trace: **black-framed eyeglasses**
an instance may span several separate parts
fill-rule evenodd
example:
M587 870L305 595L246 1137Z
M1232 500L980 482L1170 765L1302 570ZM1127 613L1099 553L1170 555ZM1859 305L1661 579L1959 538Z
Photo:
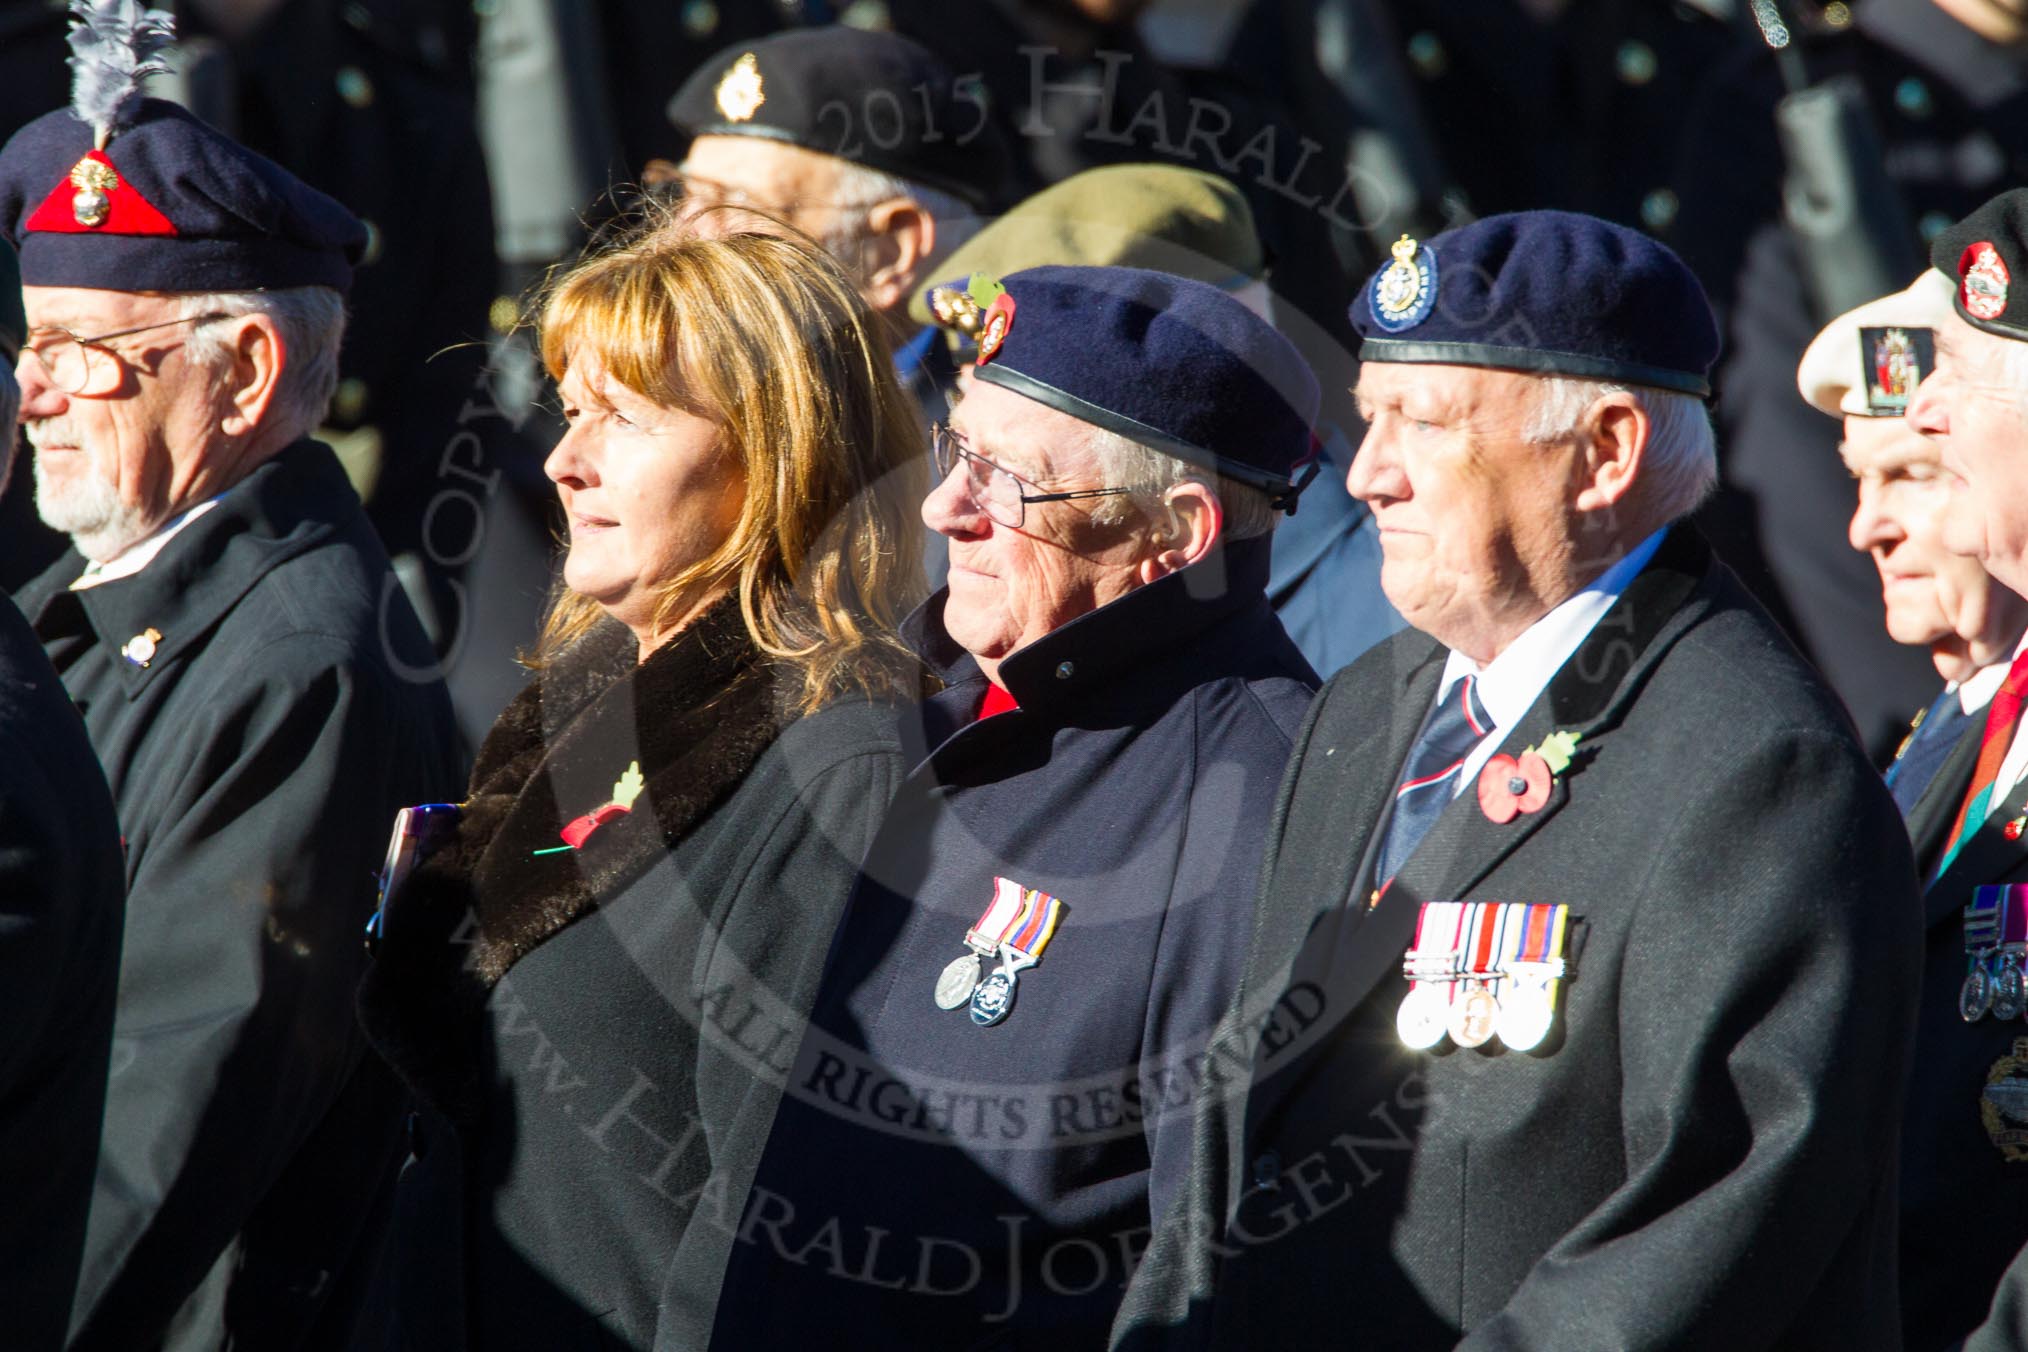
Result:
M70 395L84 395L92 392L95 386L106 384L105 375L117 372L117 367L110 363L93 361L94 352L117 358L121 354L107 344L112 340L183 324L199 324L229 317L227 312L215 311L197 315L177 318L86 337L57 326L46 326L35 331L21 349L23 355L33 354L55 384Z
M931 429L933 458L940 477L945 479L961 464L965 467L967 491L995 523L1017 530L1025 524L1025 507L1029 504L1097 498L1132 493L1132 489L1118 486L1047 493L1029 491L1039 486L970 450L945 424L934 424Z

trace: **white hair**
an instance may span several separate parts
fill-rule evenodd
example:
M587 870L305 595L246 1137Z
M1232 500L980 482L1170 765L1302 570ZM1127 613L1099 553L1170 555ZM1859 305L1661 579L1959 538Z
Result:
M875 205L896 198L910 199L935 222L936 239L934 253L922 263L922 271L934 266L979 231L983 223L976 208L954 194L851 161L841 161L836 187L837 222L818 237L824 249L856 272L861 268L861 246L867 235L865 214Z
M1609 395L1630 394L1647 414L1651 428L1629 508L1640 517L1639 524L1651 530L1691 514L1714 492L1718 477L1715 434L1705 402L1692 395L1587 378L1552 376L1542 379L1536 403L1523 424L1521 436L1532 444L1545 445L1565 441L1577 433L1595 402Z
M180 316L187 319L219 313L232 317L263 313L279 328L285 351L284 365L269 417L273 426L290 440L312 433L324 420L338 380L338 357L346 324L345 302L338 292L325 286L307 286L265 291L190 294L182 297ZM190 358L218 379L224 376L229 353L225 343L209 325L195 325L187 345Z
M1093 426L1086 441L1104 486L1130 488L1129 495L1098 499L1091 520L1102 525L1124 524L1138 511L1154 512L1164 491L1191 480L1206 485L1220 503L1224 516L1222 539L1239 541L1271 534L1282 513L1271 504L1270 495L1259 488L1216 473L1113 432Z

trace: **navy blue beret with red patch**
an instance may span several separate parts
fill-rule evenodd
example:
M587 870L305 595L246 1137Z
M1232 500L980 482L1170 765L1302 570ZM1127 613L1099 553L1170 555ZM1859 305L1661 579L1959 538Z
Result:
M1958 223L1940 232L1931 242L1931 264L1956 284L1955 309L1962 319L1981 330L2018 341L2028 341L2028 188L2015 188L1988 201Z
M1361 361L1454 364L1597 379L1709 397L1709 374L1721 349L1717 323L1700 282L1675 253L1642 233L1586 215L1557 211L1530 211L1488 217L1420 242L1404 236L1352 305L1349 319L1362 338Z
M1295 494L1315 471L1310 438L1319 403L1319 384L1307 363L1284 336L1234 298L1211 285L1160 272L1124 267L1047 266L1022 270L998 280L1006 295L981 305L976 380L994 384L1160 451L1271 493L1292 512Z
M103 150L94 149L94 129L65 109L24 125L0 150L0 223L18 250L24 284L128 291L221 292L319 285L345 292L366 244L366 229L345 207L171 103L150 98L114 132Z

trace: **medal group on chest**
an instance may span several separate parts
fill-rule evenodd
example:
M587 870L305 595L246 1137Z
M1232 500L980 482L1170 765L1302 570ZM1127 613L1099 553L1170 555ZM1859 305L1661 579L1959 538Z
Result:
M1415 1050L1435 1049L1447 1037L1460 1048L1481 1047L1497 1036L1504 1046L1522 1052L1540 1046L1554 1025L1559 988L1568 975L1565 951L1570 921L1566 905L1447 902L1422 905L1414 944L1404 956L1403 971L1411 986L1398 1011L1396 1025L1401 1042Z
M936 1005L947 1011L968 1007L973 1022L981 1027L995 1025L1007 1017L1014 1005L1019 973L1038 964L1056 932L1066 908L1062 900L996 875L992 901L966 936L967 952L950 962L940 975L935 988ZM984 963L998 956L999 966L986 975Z

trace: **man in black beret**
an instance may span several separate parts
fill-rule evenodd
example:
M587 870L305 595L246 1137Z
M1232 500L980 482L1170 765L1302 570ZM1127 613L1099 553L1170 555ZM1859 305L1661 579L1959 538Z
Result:
M1920 951L1912 860L1897 812L1830 694L1682 518L1716 477L1703 386L1719 342L1702 290L1676 257L1639 234L1589 217L1546 212L1491 217L1424 242L1402 239L1351 315L1364 338L1358 400L1369 427L1348 479L1381 526L1384 589L1411 626L1331 680L1308 719L1275 810L1250 958L1219 1049L1231 1091L1203 1098L1191 1187L1160 1227L1117 1331L1127 1347L1201 1335L1218 1347L1387 1347L1894 1347L1894 1163ZM1298 1001L1315 1016L1293 1033L1277 1010Z
M172 105L140 97L137 84L168 35L168 17L119 0L80 0L73 107L30 122L0 150L0 221L19 247L29 334L17 368L41 514L73 547L16 597L83 716L117 802L130 900L104 1131L71 1347L296 1346L321 1319L336 1319L398 1145L392 1083L363 1057L351 1006L386 828L400 805L450 793L458 781L447 704L421 632L330 449L308 439L332 393L348 283L365 234L346 209Z
M1147 1227L1186 1176L1192 1066L1236 976L1268 808L1315 680L1265 598L1273 522L1300 488L1318 397L1314 378L1288 342L1231 296L1200 282L1127 267L1035 267L931 302L980 338L966 397L936 443L945 478L923 505L924 520L950 540L950 580L904 628L944 684L905 733L920 752L861 871L745 1213L714 1218L736 1238L712 1345L739 1350L827 1342L918 1348L1003 1330L1009 1345L1088 1347L1102 1340Z
M1957 477L1945 516L1944 542L1955 552L1976 557L1995 578L2017 591L2028 590L2028 478L2020 459L2028 438L2028 190L2015 189L1990 200L1932 240L1931 267L1947 279L1954 299L1935 329L1936 370L1920 386L1906 416L1910 426L1935 441L1945 468ZM1958 759L1958 794L1945 850L1927 889L1926 905L1933 920L1960 914L1967 969L1958 1014L1971 1022L1991 1023L1997 1057L1988 1068L1970 1066L1954 1094L1910 1107L1934 1116L1939 1146L1995 1152L2000 1170L2028 1172L2028 1030L2015 1022L2028 1016L2028 986L2016 930L2028 922L2028 880L2028 740L2019 735L2024 699L2028 699L2028 649L2020 649L1989 706L1975 742ZM2028 1254L2004 1274L1988 1320L1965 1344L1982 1352L2028 1346ZM1989 1285L2005 1256L1987 1246L1977 1269ZM1978 1316L1975 1291L1966 1293L1973 1308L1952 1310L1960 1329Z
M1007 172L1006 151L998 129L986 116L981 91L912 40L892 34L834 26L788 32L729 48L696 70L669 103L669 116L679 131L692 138L681 166L650 165L646 181L677 179L692 210L722 205L749 206L781 219L822 243L854 275L870 307L887 318L900 372L932 419L945 413L952 372L934 329L916 327L907 317L908 299L1002 199Z

